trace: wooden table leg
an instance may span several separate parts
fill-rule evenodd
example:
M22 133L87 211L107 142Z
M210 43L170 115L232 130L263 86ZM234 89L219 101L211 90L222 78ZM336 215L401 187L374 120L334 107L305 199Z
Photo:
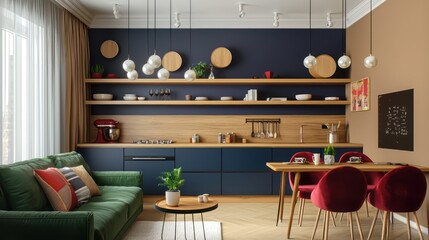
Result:
M286 176L286 172L281 172L281 180L279 192L279 202L277 216L276 226L278 226L279 219L279 217L281 222L283 219L284 200L284 196Z
M290 212L289 222L288 223L287 238L290 239L290 235L293 219L295 207L298 191L299 181L300 183L300 177L301 173L300 172L296 172L294 180L294 187L291 201Z

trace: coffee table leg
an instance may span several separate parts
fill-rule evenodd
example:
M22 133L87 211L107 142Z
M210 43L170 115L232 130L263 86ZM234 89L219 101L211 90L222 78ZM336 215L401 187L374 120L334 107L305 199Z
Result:
M187 240L186 229L186 214L183 214L184 218L184 228L185 240Z
M177 214L175 214L175 227L174 236L174 240L176 240L176 234L177 220Z
M165 221L166 215L166 213L164 213L163 223L162 226L161 239L162 240L163 240L163 234Z
M192 220L193 226L194 240L196 239L195 230L194 216L194 214L192 214Z
M206 237L204 223L203 214L201 213L202 226L203 228L204 240L206 240Z

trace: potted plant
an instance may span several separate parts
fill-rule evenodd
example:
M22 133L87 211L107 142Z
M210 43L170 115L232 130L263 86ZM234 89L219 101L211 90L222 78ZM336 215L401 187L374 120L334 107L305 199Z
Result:
M197 79L198 78L204 78L206 76L207 72L209 69L209 65L207 63L203 62L200 61L200 62L193 67L194 72L195 71Z
M104 67L102 65L98 64L95 64L97 65L91 67L91 77L94 78L102 78L103 73L104 71Z
M334 164L335 162L335 150L333 146L332 145L328 145L330 146L324 148L324 163L327 164Z
M181 177L182 171L180 166L179 168L175 168L170 172L163 172L161 176L159 176L160 181L162 182L157 185L159 186L163 186L167 188L168 189L165 193L166 203L168 206L178 206L180 199L180 192L179 188L184 185L185 180Z

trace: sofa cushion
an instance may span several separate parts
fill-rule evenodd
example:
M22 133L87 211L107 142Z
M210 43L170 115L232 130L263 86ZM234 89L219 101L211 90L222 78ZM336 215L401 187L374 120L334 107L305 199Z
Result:
M64 176L70 184L72 187L76 195L77 199L77 206L79 206L85 203L90 199L91 195L89 188L88 188L82 180L72 169L68 167L64 167L64 168L59 169Z
M0 165L0 182L3 192L6 197L9 209L19 211L32 211L49 210L51 207L42 189L33 175L33 169L45 169L49 167L54 167L53 163L50 159L44 158L35 158L37 159L28 160L6 165Z
M74 210L75 211L89 211L93 213L94 217L94 240L108 240L115 239L116 237L128 220L127 213L127 206L125 203L117 201L106 201L102 202L92 201L96 198L92 198L89 202Z
M128 213L127 217L131 217L137 210L141 209L142 205L142 191L140 187L116 186L100 186L101 191L103 195L92 198L91 201L96 202L124 202L127 206L127 213Z
M84 159L80 154L74 151L71 152L58 154L48 156L48 158L52 159L52 160L54 164L57 168L68 167L73 167L81 165L83 165L87 172L91 175L91 171L89 166Z
M90 192L91 196L96 196L101 195L100 189L99 188L93 179L88 173L82 165L74 167L71 167L71 168L82 180L88 188Z
M62 173L56 168L49 168L44 170L38 169L34 170L34 175L43 189L48 198L49 201L54 210L59 211L68 211L73 210L77 203L77 198L75 193L72 187Z

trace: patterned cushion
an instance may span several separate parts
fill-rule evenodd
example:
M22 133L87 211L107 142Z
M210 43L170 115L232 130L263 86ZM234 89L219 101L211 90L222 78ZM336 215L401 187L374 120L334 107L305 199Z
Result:
M85 203L90 199L91 195L89 188L88 188L82 180L72 169L68 167L64 167L59 169L64 176L71 185L73 188L77 197L77 206L79 206Z
M44 170L35 169L34 174L39 183L42 187L53 209L57 211L70 211L76 206L77 200L75 192L61 172L56 168L49 168Z
M94 196L101 195L101 192L97 185L93 179L88 173L85 169L84 166L80 165L81 166L71 167L71 168L81 179L89 189L91 196Z

